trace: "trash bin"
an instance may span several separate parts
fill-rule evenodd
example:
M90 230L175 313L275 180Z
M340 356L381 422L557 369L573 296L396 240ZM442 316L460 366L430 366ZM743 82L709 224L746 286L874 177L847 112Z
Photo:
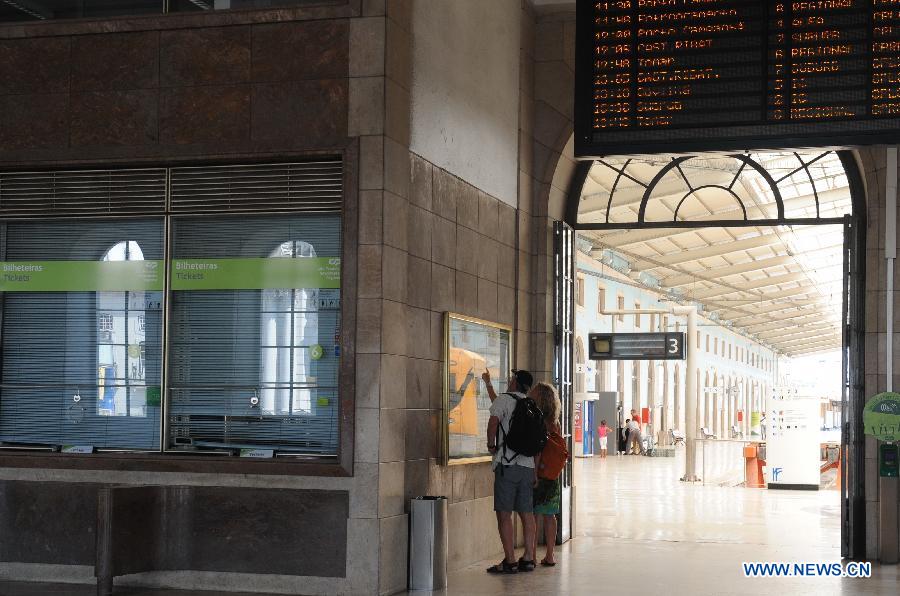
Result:
M448 543L447 525L448 515L448 499L443 496L423 496L412 499L410 505L409 590L443 590L447 584L447 565Z

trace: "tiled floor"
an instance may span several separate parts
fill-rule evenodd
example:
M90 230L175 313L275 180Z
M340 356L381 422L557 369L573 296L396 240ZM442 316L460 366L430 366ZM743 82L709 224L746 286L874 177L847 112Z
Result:
M897 566L873 567L872 579L810 578L743 578L742 561L840 562L839 500L836 492L769 491L764 489L725 488L683 484L677 479L683 471L683 459L634 457L576 460L578 521L576 538L563 546L555 568L509 576L490 576L483 570L501 556L450 575L447 594L483 595L494 594L648 594L746 596L844 594L857 596L882 594L896 596L900 591Z
M742 561L839 562L839 504L836 491L800 492L687 485L677 481L683 470L683 459L634 457L576 460L578 525L575 538L560 549L556 568L540 568L532 573L498 577L486 574L484 569L501 556L450 575L447 595L625 594L691 596L742 596L897 595L900 591L898 566L874 567L872 579L849 579L817 577L795 578L743 578ZM93 587L52 584L19 584L0 581L0 596L93 596ZM213 596L212 592L182 592L116 588L117 596Z

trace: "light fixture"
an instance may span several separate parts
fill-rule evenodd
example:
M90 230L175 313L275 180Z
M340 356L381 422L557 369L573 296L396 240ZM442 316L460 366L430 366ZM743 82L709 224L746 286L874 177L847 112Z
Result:
M611 249L603 249L600 260L604 264L621 273L627 274L631 271L631 267L629 261Z
M642 271L638 276L638 281L645 286L652 289L659 289L661 285L660 279L645 271Z

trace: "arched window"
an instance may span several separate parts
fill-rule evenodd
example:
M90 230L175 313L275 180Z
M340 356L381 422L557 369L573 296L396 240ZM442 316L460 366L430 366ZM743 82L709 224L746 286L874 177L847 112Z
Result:
M147 404L145 374L146 352L146 293L142 291L120 291L116 292L97 292L97 369L98 373L97 414L101 416L120 416L145 417ZM121 240L106 251L101 260L106 262L139 261L144 260L143 252L137 241Z
M261 389L260 407L263 414L273 415L312 414L312 388L315 384L315 379L311 373L311 362L322 356L319 344L318 289L270 289L263 292L260 322L260 385ZM313 245L302 241L288 241L281 244L269 254L269 258L302 258L317 257Z

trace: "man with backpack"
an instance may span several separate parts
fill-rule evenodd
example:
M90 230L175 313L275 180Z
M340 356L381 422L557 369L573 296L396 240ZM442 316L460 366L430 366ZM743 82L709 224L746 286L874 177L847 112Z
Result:
M486 371L482 376L489 396L492 402L487 431L487 446L493 457L492 467L494 471L494 507L497 517L499 533L505 556L504 560L488 569L488 573L511 573L534 570L536 531L533 510L533 488L537 480L534 458L543 448L547 440L542 414L534 402L525 395L533 384L533 376L526 370L513 370L508 381L507 392L497 395L491 383L490 374ZM525 553L520 560L516 561L512 513L517 511L522 522L525 540Z

